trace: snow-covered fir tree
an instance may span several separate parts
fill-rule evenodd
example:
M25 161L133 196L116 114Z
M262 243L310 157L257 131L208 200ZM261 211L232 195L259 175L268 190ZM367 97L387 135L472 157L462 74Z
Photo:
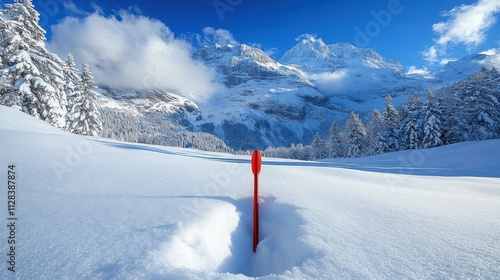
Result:
M0 93L0 102L5 105L22 110L55 126L61 128L65 128L66 102L66 96L64 92L63 63L55 54L49 52L45 47L45 32L38 24L40 16L34 7L31 0L16 1L12 4L6 4L7 9L1 10L0 23L0 46L1 70L3 86Z
M367 128L366 126L368 141L368 146L367 155L375 155L383 153L389 149L388 147L386 134L387 132L387 125L381 113L376 109L372 113L370 118L367 123Z
M500 116L499 112L500 82L497 69L490 69L483 68L473 75L465 79L439 91L439 100L441 100L443 132L443 143L448 144L464 141L477 140L496 138L500 137Z
M471 140L480 140L491 139L498 135L498 122L500 119L499 106L500 104L493 90L493 80L492 73L484 67L477 73L468 79L470 80L465 89L465 96L464 98L467 115L468 130Z
M401 123L402 123L402 128L403 140L402 144L404 149L419 149L422 139L422 126L421 122L422 103L420 102L419 95L416 93L409 97L407 104L404 107L404 112Z
M313 141L311 145L311 159L314 160L326 158L328 155L327 149L326 148L325 141L320 137L319 133L316 133Z
M70 52L67 56L66 66L65 66L63 71L65 80L65 92L69 100L70 95L71 96L72 96L74 91L81 87L81 79L79 70L76 68L76 64L73 56Z
M68 113L68 131L73 133L85 135L98 136L103 127L100 119L100 115L97 104L97 98L93 90L96 87L88 63L83 62L82 67L81 86L74 91L70 99L70 109Z
M387 125L387 145L388 149L384 152L390 152L399 150L400 146L399 139L399 133L400 135L399 127L400 119L398 111L395 108L392 103L392 99L391 95L386 97L384 112L383 113L384 120Z
M465 111L463 101L459 99L457 95L449 91L445 91L440 93L438 100L440 105L442 116L442 138L443 144L451 144L463 141L465 141L467 132L466 134L464 123L465 123L464 114Z
M425 113L424 122L424 135L422 143L424 148L428 148L437 147L443 145L442 139L441 138L442 134L441 125L441 112L438 104L435 99L434 94L429 90L427 94L427 99L424 105L424 115Z
M348 146L347 157L361 157L363 154L363 150L365 145L366 133L365 128L357 113L352 112L350 118L346 121L345 132L347 136Z
M328 153L328 157L333 158L343 157L343 155L341 145L342 139L339 131L336 122L333 122L330 128L329 133L329 137L326 144Z

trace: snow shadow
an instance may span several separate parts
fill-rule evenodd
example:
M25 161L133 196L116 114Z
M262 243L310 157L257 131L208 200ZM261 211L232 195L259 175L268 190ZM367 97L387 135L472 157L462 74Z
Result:
M115 148L129 150L138 150L152 152L166 154L172 155L175 153L165 150L166 149L157 148L154 146L150 145L133 143L119 142L115 142L107 141L92 139L92 141Z
M236 274L241 274L252 277L256 277L281 274L298 266L305 262L313 253L313 249L300 238L306 234L302 227L306 221L300 216L296 207L291 205L277 202L275 197L261 198L259 208L259 241L256 254L252 251L253 221L253 197L237 200L233 200L229 198L218 198L233 204L237 209L240 219L235 231L231 235L231 253L218 268L218 272Z

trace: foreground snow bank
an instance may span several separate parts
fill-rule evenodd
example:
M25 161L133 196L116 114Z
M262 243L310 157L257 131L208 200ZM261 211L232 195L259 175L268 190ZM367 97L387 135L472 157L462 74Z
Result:
M235 230L239 220L239 216L234 206L226 203L212 203L205 209L206 213L185 224L181 222L177 225L177 229L169 241L165 242L158 251L152 253L151 259L159 269L180 268L187 268L197 270L209 270L221 266L225 259L231 255L231 233Z
M499 150L500 141L468 143L434 149L435 155L450 153L448 157L427 161L414 169L416 175L374 172L379 167L397 169L398 156L411 157L408 152L352 161L310 162L265 159L261 177L261 238L257 253L253 254L251 245L252 193L252 177L248 158L175 148L159 147L75 136L55 131L27 115L0 107L0 168L6 169L7 164L16 164L19 225L17 229L17 278L25 279L230 279L248 277L306 279L370 278L374 279L401 278L471 278L494 279L499 275L500 251L500 176L492 170L500 165L500 158L495 153ZM484 167L483 162L489 162L489 177L480 177L475 169ZM2 279L11 276L6 269L6 261L1 261ZM468 156L458 163L454 153ZM485 145L491 153L467 152L481 150ZM0 211L0 219L6 220L6 211ZM3 251L7 250L7 241L0 242ZM0 232L3 237L8 235L5 227ZM6 203L5 195L0 197L0 203ZM458 171L451 171L456 164Z

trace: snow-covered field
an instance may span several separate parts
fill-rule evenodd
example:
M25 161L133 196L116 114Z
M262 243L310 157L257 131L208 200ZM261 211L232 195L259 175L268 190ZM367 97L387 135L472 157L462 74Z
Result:
M183 149L133 144L67 134L22 113L0 106L0 220L7 225L7 166L15 163L16 183L16 275L8 270L7 255L2 253L1 275L24 279L229 279L250 277L304 279L336 279L340 278L387 279L465 278L498 279L500 274L500 140L465 143L429 150L394 153L370 158L313 162L271 159L264 159L261 176L261 232L257 254L252 253L251 234L253 179L248 157L236 156ZM2 226L0 230L2 252L7 252L8 227Z

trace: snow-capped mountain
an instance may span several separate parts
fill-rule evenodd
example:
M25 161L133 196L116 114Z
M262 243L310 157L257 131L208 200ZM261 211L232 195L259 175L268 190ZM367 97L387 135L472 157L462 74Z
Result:
M449 84L453 82L457 82L464 79L478 71L482 67L486 67L491 68L491 67L500 65L500 54L489 55L487 54L474 54L457 60L448 62L447 64L443 66L436 76L441 80L447 84Z
M347 43L339 43L328 45L324 43L322 39L308 38L301 41L295 46L291 50L287 51L279 61L284 64L289 65L294 65L298 66L305 71L309 73L321 73L325 71L333 71L345 68L385 69L387 69L398 74L403 74L403 66L398 62L394 60L384 58L379 54L371 49L359 48Z
M306 38L301 41L284 55L279 61L284 64L291 65L305 72L310 82L326 95L333 97L339 102L345 104L347 111L368 111L383 104L383 97L390 94L397 98L400 92L413 91L421 91L425 82L419 81L416 84L414 79L404 74L404 67L397 61L383 57L372 49L358 48L348 43L339 43L327 45L322 39Z
M295 67L285 65L274 60L258 48L242 44L237 46L230 45L222 46L218 45L206 46L198 51L195 56L209 66L217 70L220 80L226 87L226 91L219 94L211 104L207 104L201 109L203 118L196 120L195 125L201 129L212 128L209 132L217 135L226 141L230 146L240 149L249 149L251 144L261 148L273 145L288 145L292 143L307 142L311 140L316 131L327 128L335 117L332 110L339 109L317 88L308 79L306 73Z
M339 121L341 126L352 110L366 116L374 109L383 107L385 96L392 95L395 105L405 102L410 94L416 92L425 93L428 89L436 90L477 71L483 63L477 62L479 58L484 61L490 57L483 55L452 62L432 79L404 74L404 67L397 61L383 57L372 49L362 49L347 43L326 44L320 39L307 38L299 42L280 59L276 61L259 48L243 44L237 45L207 45L196 51L194 57L216 71L218 82L226 88L219 92L208 103L198 104L173 92L163 90L146 92L105 88L102 92L104 97L103 102L109 113L121 105L121 113L130 114L131 119L140 116L142 122L153 119L155 124L162 121L164 127L169 127L169 131L179 131L212 134L223 140L229 147L236 150L261 149L271 146L288 146L293 143L309 144L317 131L325 136L332 121ZM161 134L161 130L155 130L155 134ZM141 128L135 133L141 135Z

